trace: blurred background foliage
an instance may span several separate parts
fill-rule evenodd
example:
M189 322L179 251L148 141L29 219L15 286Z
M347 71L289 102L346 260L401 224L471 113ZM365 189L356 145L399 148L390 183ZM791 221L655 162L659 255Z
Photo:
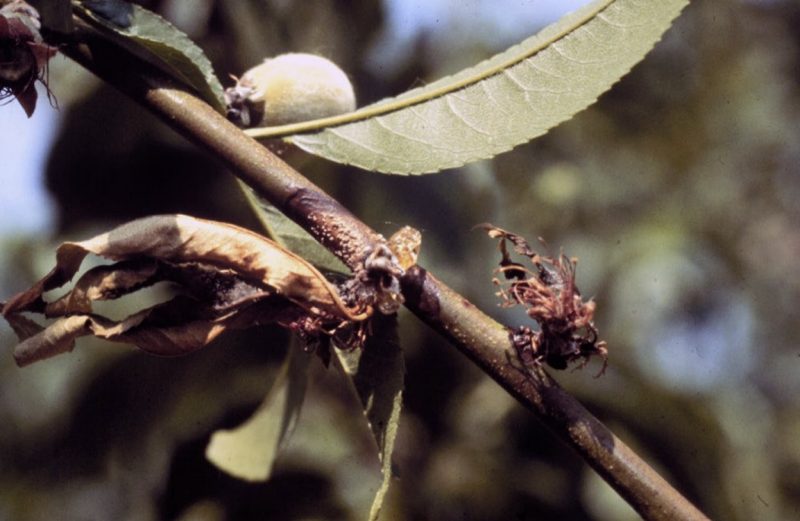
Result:
M599 365L554 376L713 519L800 519L800 204L800 5L794 0L694 0L656 49L593 107L534 142L488 161L435 175L412 178L378 175L290 153L286 158L386 236L406 223L424 231L421 263L504 324L520 324L522 312L497 308L490 276L498 258L494 242L471 227L486 220L579 257L578 285L598 302L598 325L610 347L610 366L603 378L592 378ZM255 485L231 479L206 462L202 454L212 430L242 422L264 396L287 346L285 333L264 329L228 335L201 352L180 359L159 359L115 345L82 339L74 353L19 370L9 353L16 341L4 322L0 329L0 519L133 520L363 519L378 483L379 464L356 398L350 395L341 376L315 362L300 423L270 482ZM403 311L401 337L407 357L406 402L395 456L397 475L381 518L459 520L624 520L638 517L575 455L461 355ZM244 0L236 2L164 0L142 3L164 14L205 48L223 82L270 55L291 51L315 52L331 58L350 74L362 105L473 64L535 31L539 2L324 0ZM0 235L0 294L6 296L27 286L52 266L54 244L67 238L82 238L132 217L173 211L255 225L229 174L133 103L60 57L51 64L50 83L61 107L44 172L54 210L33 203L26 214L54 214L52 230ZM50 140L45 130L29 139ZM2 118L20 108L7 105Z

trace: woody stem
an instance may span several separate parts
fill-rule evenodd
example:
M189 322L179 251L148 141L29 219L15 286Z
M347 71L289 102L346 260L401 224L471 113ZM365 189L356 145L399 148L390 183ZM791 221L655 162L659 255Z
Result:
M699 520L707 518L559 385L544 370L532 375L515 367L516 354L511 343L508 328L498 323L420 266L408 270L401 282L407 306L411 311L469 358L542 421L561 439L574 449L647 520ZM232 173L308 231L353 270L361 266L367 254L383 239L341 205L263 146L248 136L205 103L175 84L158 71L104 40L102 36L76 19L81 42L65 45L61 51L148 109L180 134L214 156L228 167Z

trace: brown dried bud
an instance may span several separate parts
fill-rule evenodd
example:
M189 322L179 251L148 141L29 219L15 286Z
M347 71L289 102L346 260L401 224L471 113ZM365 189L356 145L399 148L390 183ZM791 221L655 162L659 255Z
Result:
M36 80L41 81L47 88L46 79L48 61L56 53L56 49L44 43L39 32L40 25L38 12L24 1L14 0L0 8L0 100L15 96L29 117L33 114L37 99L35 84Z

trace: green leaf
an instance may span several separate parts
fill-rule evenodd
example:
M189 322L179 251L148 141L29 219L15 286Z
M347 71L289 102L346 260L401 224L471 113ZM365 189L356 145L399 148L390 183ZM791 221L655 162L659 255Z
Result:
M301 227L288 218L275 207L258 196L250 187L239 181L239 186L267 234L280 245L301 257L323 271L338 273L349 273L350 271L342 262L326 249Z
M202 98L220 112L225 113L224 93L222 86L214 73L212 65L201 49L181 31L160 16L135 4L130 4L132 8L132 15L129 26L125 27L118 25L112 20L96 14L88 7L78 4L75 9L79 15L105 32L111 40L195 90Z
M661 37L689 0L596 0L519 44L475 66L421 88L411 90L395 98L384 100L346 115L292 125L246 131L253 137L283 137L310 153L338 162L387 173L406 174L429 173L492 157L543 134L590 105L641 60Z
M365 415L377 444L378 452L382 465L382 482L376 494L371 509L369 519L373 521L377 519L392 477L391 459L398 427L402 403L402 393L405 369L402 351L397 340L397 315L376 315L372 320L371 328L373 332L362 349L343 350L335 349L339 361L343 369L348 376L363 406Z
M301 409L306 387L310 355L304 352L298 341L292 341L276 380L259 408L245 423L233 430L220 430L214 433L206 449L206 458L222 470L238 478L251 481L263 481L269 478L279 451L294 429Z

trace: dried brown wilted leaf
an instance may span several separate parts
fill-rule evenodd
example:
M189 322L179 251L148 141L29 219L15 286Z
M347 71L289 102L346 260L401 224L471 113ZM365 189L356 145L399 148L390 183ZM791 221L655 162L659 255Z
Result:
M359 320L364 318L362 310L352 310L343 303L336 289L309 263L273 242L253 232L233 225L205 220L182 215L162 215L135 220L86 241L64 243L57 249L57 266L30 289L11 298L3 310L3 314L28 310L37 311L43 292L61 286L73 277L86 255L90 253L115 260L145 257L175 263L201 263L221 269L232 270L244 279L271 289L277 294L285 297L312 313L325 313L348 320Z
M130 343L149 353L162 356L180 356L204 347L226 330L253 326L259 324L259 319L271 323L284 309L272 302L261 302L217 316L208 313L191 298L178 297L165 303L146 309L117 322L98 315L72 315L60 318L38 333L24 340L14 349L14 359L20 367L72 350L76 339L82 336L91 335L113 342Z
M162 355L178 355L204 346L226 329L244 327L266 322L275 322L303 333L313 334L366 318L371 309L351 309L342 301L336 289L309 263L266 238L236 226L179 215L165 215L139 219L86 241L64 243L58 248L56 267L28 290L11 298L2 309L3 315L28 338L15 350L15 358L22 365L72 349L75 337L90 334L113 341L133 343L146 351ZM92 301L116 298L159 281L171 281L182 291L182 295L166 303L143 310L120 321L113 321L92 313ZM43 292L62 285L72 278L88 253L120 261L113 265L97 267L86 272L66 295L51 303L44 302ZM21 312L33 312L60 319L36 335L34 328L19 319Z
M420 232L414 228L409 226L404 226L396 232L389 238L388 243L390 248L397 258L399 266L405 271L417 263L417 259L420 251L422 236Z
M61 316L69 314L84 314L92 312L92 301L109 300L153 284L163 278L158 276L159 264L151 259L138 259L130 261L125 261L111 265L99 266L88 271L77 281L71 291L57 300L46 305L44 309L45 316L52 317Z

